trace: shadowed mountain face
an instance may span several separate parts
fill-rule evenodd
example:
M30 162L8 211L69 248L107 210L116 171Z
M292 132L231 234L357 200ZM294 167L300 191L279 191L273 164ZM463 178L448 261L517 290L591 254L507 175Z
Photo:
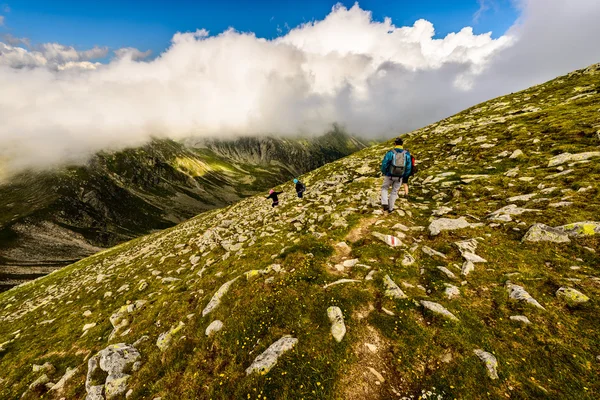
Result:
M144 147L96 155L87 165L70 167L46 172L21 174L0 186L0 285L7 287L24 280L43 275L108 247L155 230L164 229L204 211L225 206L245 197L258 193L286 180L344 156L364 147L361 142L338 131L311 139L242 138L230 141L187 140L183 143L165 140L156 141Z
M600 399L600 200L600 64L532 88L483 103L437 123L407 134L405 144L419 161L419 171L411 180L410 197L398 199L394 212L382 211L380 162L393 143L377 144L300 176L308 188L303 199L296 197L291 180L278 187L280 205L273 209L263 195L247 197L221 209L207 211L176 226L135 239L79 261L49 275L0 294L0 399L129 399L381 399ZM236 157L237 145L203 144L216 157ZM254 144L245 161L262 159L263 146ZM203 178L202 168L188 164L188 170Z

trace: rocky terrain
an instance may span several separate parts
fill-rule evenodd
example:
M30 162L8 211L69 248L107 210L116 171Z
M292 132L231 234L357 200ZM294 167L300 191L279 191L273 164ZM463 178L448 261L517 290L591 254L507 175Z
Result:
M600 288L600 64L518 93L495 99L405 136L407 145L421 162L408 199L401 197L393 214L384 213L379 207L379 163L390 143L373 146L302 176L308 188L305 199L296 199L291 182L282 185L281 206L273 210L264 196L249 197L223 209L209 211L172 228L127 242L64 268L45 277L0 294L0 397L8 399L269 399L502 399L596 399L600 397L600 331L598 327Z
M0 290L25 280L40 276L106 248L156 230L172 226L204 211L225 206L365 147L361 142L336 130L321 137L309 139L244 138L226 141L189 139L181 143L161 139L140 148L98 154L86 165L36 173L27 172L0 183Z

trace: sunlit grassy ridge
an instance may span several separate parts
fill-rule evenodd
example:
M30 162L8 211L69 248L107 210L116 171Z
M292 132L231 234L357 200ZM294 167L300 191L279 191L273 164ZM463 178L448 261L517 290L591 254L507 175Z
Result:
M248 198L224 209L211 211L162 232L142 237L81 261L37 281L0 295L0 398L37 398L45 389L27 389L42 373L32 371L32 364L52 363L58 371L49 379L55 383L70 366L80 368L60 392L49 391L43 398L84 398L87 360L110 343L133 343L146 334L149 339L135 344L142 356L142 366L129 380L130 399L215 399L260 398L297 399L482 398L597 399L600 395L600 331L598 327L600 288L600 235L573 236L568 243L522 242L523 236L535 222L553 226L600 219L600 156L548 166L554 155L600 151L600 66L594 66L528 90L489 101L406 136L406 144L421 162L409 199L397 202L399 211L387 216L378 209L379 161L391 143L374 146L302 176L309 189L303 202L295 198L291 182L282 186L281 206L274 212L263 196ZM259 354L285 334L299 339L295 347L281 356L270 373L246 375L245 371ZM476 255L487 259L466 276L460 273L464 260L455 242L477 239ZM108 318L126 303L146 299L145 307L126 316L130 323L108 341L113 327ZM430 235L426 228L436 217L461 218L479 226ZM326 308L340 306L348 333L340 343L333 340ZM560 287L574 288L591 298L585 305L568 306L555 294ZM508 299L507 280L524 288L544 309ZM201 314L219 287L237 277L219 305L205 317ZM510 204L530 210L507 220L490 220L490 214ZM497 358L498 379L490 379L484 362L473 352L479 348ZM384 295L384 279L387 274L408 297L395 300ZM426 310L419 301L437 302L458 318L455 322ZM164 353L156 345L158 336L183 323ZM371 234L390 234L399 237L405 246L391 247ZM208 338L203 331L216 319L223 321L223 329ZM459 297L447 298L448 284L458 289ZM342 278L358 281L323 287ZM529 325L509 317L527 316ZM97 323L83 335L84 324ZM437 267L445 267L456 277L452 278ZM430 252L428 247L444 254L445 258ZM530 198L510 198L530 194Z

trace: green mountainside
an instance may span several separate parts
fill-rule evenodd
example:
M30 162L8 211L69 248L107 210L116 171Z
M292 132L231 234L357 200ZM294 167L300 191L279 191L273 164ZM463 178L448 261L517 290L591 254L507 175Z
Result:
M157 140L143 147L116 152L98 154L86 165L38 173L23 173L0 186L0 283L0 289L44 274L88 256L100 250L153 231L175 225L204 211L225 206L351 153L364 147L361 142L336 130L326 135L312 139L243 138L227 141L188 141L181 143L168 140Z
M282 185L281 206L273 210L264 196L249 197L222 209L209 211L169 229L141 237L92 256L42 278L0 294L0 398L7 399L349 399L600 399L600 200L600 64L520 92L492 100L405 136L406 144L420 162L409 199L401 198L394 213L384 213L379 205L379 162L392 142L368 148L302 176L308 188L305 199L296 199L291 182Z

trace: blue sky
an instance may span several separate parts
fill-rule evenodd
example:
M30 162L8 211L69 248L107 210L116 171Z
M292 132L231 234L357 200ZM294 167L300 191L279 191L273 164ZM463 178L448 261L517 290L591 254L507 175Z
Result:
M318 0L293 1L289 0L221 0L217 1L189 0L168 1L160 0L99 1L35 0L8 0L5 4L0 0L0 15L4 15L4 26L0 26L0 33L29 38L33 44L49 42L55 42L81 49L98 45L116 49L122 47L135 47L141 50L152 50L155 55L164 50L175 32L204 28L216 35L229 27L246 32L255 32L258 37L273 38L304 22L323 19L338 1ZM493 32L494 38L502 35L516 20L518 13L512 5L512 0L485 0L486 9L478 18L474 18L480 8L480 2L472 0L364 0L359 2L361 8L372 11L374 19L381 20L385 17L390 17L396 26L412 25L416 19L425 18L434 24L437 36L442 36L467 26L473 26L475 33ZM340 1L346 6L351 7L355 1Z

